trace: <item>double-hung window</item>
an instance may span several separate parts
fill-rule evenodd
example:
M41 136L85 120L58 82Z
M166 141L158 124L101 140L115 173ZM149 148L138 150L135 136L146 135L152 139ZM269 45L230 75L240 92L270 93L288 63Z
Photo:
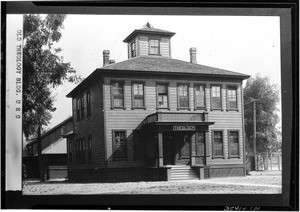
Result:
M73 155L72 147L72 143L70 140L69 145L69 149L68 153L69 157L69 164L72 164L73 163L72 159L73 161L72 155L73 157L72 153Z
M158 83L157 86L157 109L162 108L167 108L169 107L168 98L168 84L166 84Z
M234 86L228 86L227 89L227 109L230 110L232 109L235 110L237 109L237 88Z
M84 118L84 97L83 95L80 99L81 109L80 114L81 112L81 120L85 119Z
M90 96L90 92L89 90L86 94L87 108L87 117L90 117L91 115L91 101Z
M213 158L217 158L220 157L224 158L224 154L223 145L224 147L223 140L223 131L212 131L213 143Z
M112 131L113 143L113 157L115 161L120 161L127 160L127 152L126 135L126 131L124 130L114 130Z
M132 86L132 106L133 110L135 108L145 108L144 93L144 84L142 83L133 83Z
M205 103L205 85L194 85L194 95L195 99L194 97L195 105L195 110L198 109L202 109L206 108Z
M114 81L112 82L111 83L111 107L114 108L124 108L124 82L120 81Z
M77 122L78 122L84 119L84 96L82 96L76 99L76 110Z
M195 133L195 137L196 143L195 141L196 149L195 147L196 151L196 155L199 156L205 156L205 132L202 131L200 132Z
M159 55L160 53L160 41L157 39L150 39L149 42L149 54L152 55Z
M90 134L88 137L88 142L87 146L88 152L88 161L89 163L92 162L92 137Z
M212 85L214 86L211 87L211 108L214 109L220 109L222 108L221 91L221 86Z
M131 44L130 42L131 52L131 57L136 57L136 48L134 40Z
M189 88L188 84L179 84L178 87L178 109L188 109L189 107Z
M229 130L228 133L229 150L229 157L240 157L239 150L239 131L233 131Z

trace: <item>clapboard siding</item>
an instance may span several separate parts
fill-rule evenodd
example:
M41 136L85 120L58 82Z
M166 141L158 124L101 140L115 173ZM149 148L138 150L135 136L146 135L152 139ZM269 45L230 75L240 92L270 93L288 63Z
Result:
M238 88L238 110L234 111L229 111L226 109L227 97L227 84L232 84L228 82L221 83L222 87L222 98L223 110L210 110L210 93L211 85L217 83L213 81L205 81L205 79L198 81L193 79L189 80L181 80L169 78L140 78L139 80L145 82L146 105L146 109L132 109L131 87L132 83L136 79L126 78L114 78L107 77L104 81L104 102L106 121L106 127L105 131L106 135L106 142L107 160L109 160L112 155L112 130L126 130L127 136L128 138L132 133L132 132L144 119L148 115L156 112L156 86L157 82L165 82L169 83L169 95L170 111L172 112L178 111L177 106L177 83L188 83L190 87L189 90L189 101L191 110L184 110L184 112L195 112L194 107L194 84L198 84L201 83L206 85L206 103L209 121L216 123L210 126L209 135L209 145L210 157L207 158L207 164L243 164L243 142L241 94L240 84L235 84ZM125 83L125 103L126 109L111 109L110 90L110 80L123 80ZM224 140L224 159L217 158L213 159L211 158L212 152L211 130L223 130L224 132L223 136ZM228 138L227 131L230 129L239 131L240 153L240 158L228 158ZM115 164L127 164L127 166L134 166L133 164L137 165L133 159L133 149L132 144L128 144L128 153L127 151L128 160L124 162L112 162L110 166L118 166ZM161 109L161 111L169 111L165 109ZM196 110L200 112L204 112L204 110Z
M161 39L160 46L160 52L161 56L169 57L171 56L170 51L170 38L166 38L162 37Z
M148 55L149 49L148 37L144 36L140 36L139 39L139 56L144 55Z
M103 115L102 111L103 109L103 98L101 82L97 82L92 85L89 90L84 90L79 98L83 93L84 99L84 119L77 122L76 106L77 102L75 97L73 100L74 128L74 143L78 138L83 138L87 141L90 134L92 137L92 163L76 164L75 159L76 157L75 142L73 146L74 147L73 151L75 154L73 155L74 161L70 168L85 168L100 167L104 166L105 161L104 157L105 153L104 144L104 138ZM86 92L88 91L90 92L91 106L91 116L87 118L87 111Z

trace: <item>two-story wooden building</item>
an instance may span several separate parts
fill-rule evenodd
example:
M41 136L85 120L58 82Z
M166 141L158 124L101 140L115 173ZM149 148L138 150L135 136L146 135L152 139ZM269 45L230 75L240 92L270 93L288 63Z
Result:
M52 128L41 135L42 164L45 174L46 174L45 179L67 178L67 140L65 136L73 133L73 117L69 117L62 122ZM23 163L25 166L27 178L39 178L39 172L38 149L38 142L36 138L35 138L25 146L25 151L23 151Z
M103 67L97 69L66 96L73 99L74 134L68 137L68 174L70 180L115 181L158 180L189 179L201 179L210 177L229 176L245 176L243 101L242 81L248 78L248 75L197 64L196 59L196 48L190 48L190 63L171 58L171 39L176 33L154 28L148 23L143 28L135 30L123 41L128 44L128 60L116 63L109 59L109 50L103 50Z

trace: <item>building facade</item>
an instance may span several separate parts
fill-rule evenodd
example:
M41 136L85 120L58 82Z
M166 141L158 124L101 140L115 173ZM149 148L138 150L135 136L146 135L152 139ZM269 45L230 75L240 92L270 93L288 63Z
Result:
M242 81L250 76L243 74L197 64L196 59L196 48L190 48L190 62L172 59L171 54L171 39L176 33L153 28L148 22L144 27L133 31L124 41L128 46L128 60L116 63L109 59L109 50L103 50L103 67L97 69L66 96L72 99L74 123L74 133L68 136L68 172L69 180L116 181L198 179L223 176L245 176L243 101Z
M70 117L65 120L46 132L41 135L42 162L42 164L45 174L45 179L67 178L67 140L65 136L73 133L73 117ZM26 178L39 178L39 171L38 150L38 146L37 139L34 139L26 145L26 156L23 152L23 162L26 169Z

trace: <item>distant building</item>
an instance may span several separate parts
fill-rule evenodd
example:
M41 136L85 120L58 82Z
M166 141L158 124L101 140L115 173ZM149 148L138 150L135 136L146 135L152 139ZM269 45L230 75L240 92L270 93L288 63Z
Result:
M72 101L74 124L74 134L68 135L68 175L70 180L114 181L163 180L184 179L200 179L212 177L233 176L245 176L243 100L242 81L250 77L248 75L197 64L196 58L196 48L190 48L190 63L171 58L171 39L175 33L155 28L148 23L142 28L135 30L123 41L128 44L128 60L116 63L110 59L108 50L103 51L103 67L97 69L67 95Z
M61 178L67 178L67 147L66 140L65 136L73 131L73 117L70 117L65 120L51 129L41 135L42 143L42 162L46 175L46 179ZM34 139L26 145L26 149L23 152L23 162L25 165L27 178L39 178L38 150L37 139Z

